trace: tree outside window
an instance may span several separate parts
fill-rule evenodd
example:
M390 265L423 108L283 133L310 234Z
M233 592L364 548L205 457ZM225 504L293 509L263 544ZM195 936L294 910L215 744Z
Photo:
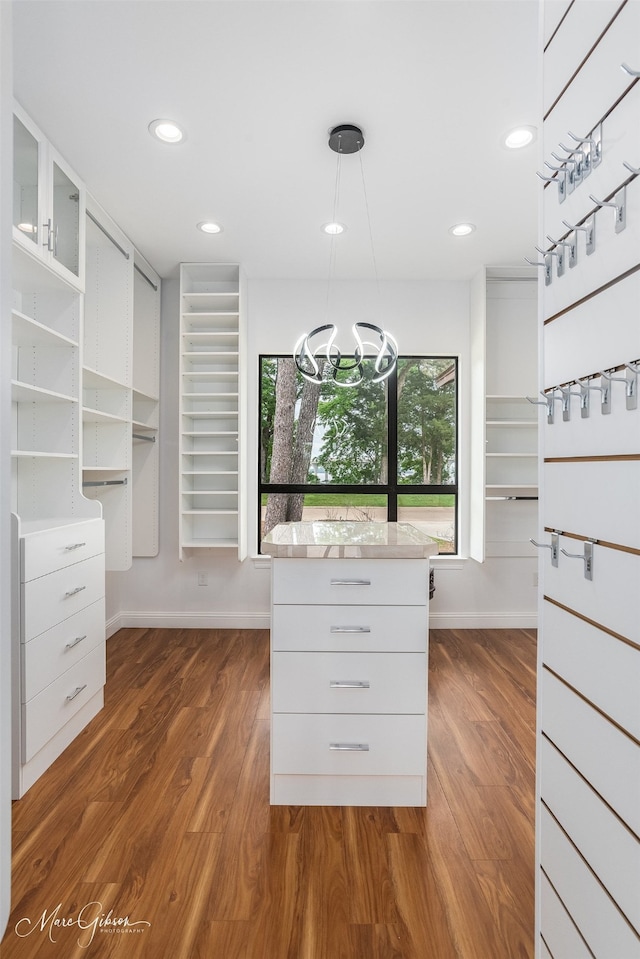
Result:
M455 357L401 357L395 373L379 384L366 375L374 360L365 360L365 377L357 387L340 387L327 375L320 384L307 381L297 372L293 358L282 356L260 357L259 540L278 523L305 520L321 521L335 519L418 522L439 543L441 554L457 551L457 362Z

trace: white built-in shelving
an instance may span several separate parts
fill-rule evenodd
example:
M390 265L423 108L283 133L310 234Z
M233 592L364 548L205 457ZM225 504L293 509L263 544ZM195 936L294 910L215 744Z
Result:
M181 314L180 333L181 344L180 395L181 442L180 449L180 550L198 548L233 548L242 559L246 550L245 522L241 482L244 463L241 428L244 333L242 314L240 269L236 264L181 264L180 305Z

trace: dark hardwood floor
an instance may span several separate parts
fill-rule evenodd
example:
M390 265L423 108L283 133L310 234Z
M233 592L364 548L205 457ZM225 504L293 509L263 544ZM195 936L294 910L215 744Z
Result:
M533 959L535 691L535 634L520 630L431 630L428 808L269 807L268 635L267 631L122 629L109 641L106 708L24 797L13 804L13 912L0 949L2 959L105 957L157 959Z

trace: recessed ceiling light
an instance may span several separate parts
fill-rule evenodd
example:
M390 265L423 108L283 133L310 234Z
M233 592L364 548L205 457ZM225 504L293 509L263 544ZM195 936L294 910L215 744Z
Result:
M327 223L322 226L322 231L329 235L338 235L344 232L346 228L343 224L336 222L330 222L332 223Z
M475 224L469 223L461 223L453 225L448 231L454 236L459 237L466 236L474 232L476 228Z
M519 149L528 146L534 141L536 134L536 128L532 126L521 126L510 131L504 139L504 145L510 149Z
M150 134L165 143L174 144L184 141L187 136L175 121L166 119L156 119L150 123L148 127Z
M219 233L223 231L223 227L217 223L210 221L202 221L197 224L197 228L203 232L209 234L215 234Z

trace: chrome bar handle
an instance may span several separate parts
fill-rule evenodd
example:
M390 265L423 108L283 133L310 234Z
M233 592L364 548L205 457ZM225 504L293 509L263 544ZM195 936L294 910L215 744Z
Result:
M71 597L86 589L86 586L78 586L72 590L65 592L65 598Z
M83 547L87 545L86 542L79 542L64 546L65 550L70 551Z
M46 247L49 252L53 252L53 239L52 220L48 218L48 221L42 225L47 231L47 236L45 240L43 240L42 245Z
M330 585L343 586L371 586L371 580L361 579L330 579Z
M364 752L369 751L369 743L337 743L329 743L329 749L333 751L360 751Z
M371 632L371 626L355 626L351 627L347 626L330 626L330 633L346 633L365 634Z
M345 688L370 689L370 681L344 680L330 680L330 688Z
M74 699L86 688L87 688L87 684L77 687L71 694L67 695L66 699L69 703Z
M65 649L69 650L73 648L87 638L87 634L80 636L76 637L73 641L70 642L65 645Z

